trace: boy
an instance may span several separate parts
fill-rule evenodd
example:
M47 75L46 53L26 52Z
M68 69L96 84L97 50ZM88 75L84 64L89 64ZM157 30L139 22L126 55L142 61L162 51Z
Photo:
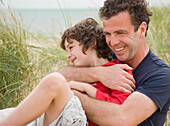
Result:
M86 117L79 100L71 91L70 89L77 90L85 93L89 96L96 99L103 100L120 104L127 98L129 94L107 88L102 83L98 82L91 84L73 81L67 83L65 79L61 74L57 73L52 73L43 78L39 85L34 89L26 99L18 105L16 109L0 123L0 124L4 124L11 125L9 124L26 125L24 124L33 125L49 125L54 126L52 125L73 126L86 126ZM87 18L74 26L66 30L62 36L61 47L67 51L67 57L70 62L75 66L79 66L79 67L83 66L87 67L100 66L110 66L116 64L120 64L119 60L114 60L108 63L111 59L111 54L112 52L105 42L105 36L103 30L93 18ZM89 126L96 125L89 121ZM32 121L33 123L27 124ZM42 116L39 118L37 117Z

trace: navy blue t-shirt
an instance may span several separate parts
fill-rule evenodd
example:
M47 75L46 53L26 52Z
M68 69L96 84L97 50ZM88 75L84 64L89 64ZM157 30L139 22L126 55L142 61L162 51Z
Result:
M141 126L163 126L164 123L166 119L167 113L168 109L169 111L170 103L170 67L166 64L163 61L153 54L151 50L149 50L149 52L145 58L143 60L137 67L133 72L134 78L136 82L136 91L140 92L144 94L154 101L158 106L159 107L157 111L154 113L148 118L140 124L138 125Z
M143 60L137 67L133 72L134 78L136 82L136 91L140 92L144 94L154 101L158 106L159 107L157 111L154 113L147 119L140 124L138 125L141 126L163 126L164 123L166 119L167 111L169 110L170 102L170 67L166 64L163 61L153 54L151 50L150 50L146 57Z

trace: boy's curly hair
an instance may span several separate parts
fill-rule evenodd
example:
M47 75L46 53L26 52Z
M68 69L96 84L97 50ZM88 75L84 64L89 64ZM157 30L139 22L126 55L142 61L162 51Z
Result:
M103 30L95 20L91 18L88 18L78 23L74 26L65 30L61 38L61 40L60 47L65 50L65 41L72 43L71 39L72 40L73 39L79 42L81 46L82 44L83 46L82 52L85 54L86 54L85 52L87 51L89 47L93 47L96 51L97 52L97 56L100 58L108 59L109 61L112 60L112 55L111 57L112 52L110 48L108 46L106 42L105 37Z
M141 23L144 22L147 24L147 31L148 29L150 20L150 16L152 16L152 12L150 11L148 7L148 2L147 4L146 0L107 0L104 2L104 6L100 8L99 13L100 18L103 19L103 18L107 20L107 19L111 18L111 17L116 15L121 12L126 11L128 11L131 17L131 21L135 28L134 31L136 32L138 29Z

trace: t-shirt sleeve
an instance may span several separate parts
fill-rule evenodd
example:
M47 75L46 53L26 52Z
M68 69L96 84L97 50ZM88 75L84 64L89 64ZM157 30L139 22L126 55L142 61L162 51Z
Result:
M96 99L106 101L115 103L120 104L122 104L124 101L129 95L129 94L122 92L118 91L117 90L115 94L115 92L110 93L112 94L110 95L106 93L101 92L103 91L97 90L96 93L96 98L95 96ZM118 92L120 93L117 93Z
M148 73L150 74L147 74L148 78L145 80L143 84L136 89L136 91L140 92L144 94L154 101L158 106L161 111L162 109L166 103L170 100L170 69L163 68L165 69L155 70L152 71Z

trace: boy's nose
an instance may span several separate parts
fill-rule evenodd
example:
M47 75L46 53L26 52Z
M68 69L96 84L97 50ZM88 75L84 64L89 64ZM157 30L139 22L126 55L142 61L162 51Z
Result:
M67 53L67 59L70 59L71 55L70 53Z

